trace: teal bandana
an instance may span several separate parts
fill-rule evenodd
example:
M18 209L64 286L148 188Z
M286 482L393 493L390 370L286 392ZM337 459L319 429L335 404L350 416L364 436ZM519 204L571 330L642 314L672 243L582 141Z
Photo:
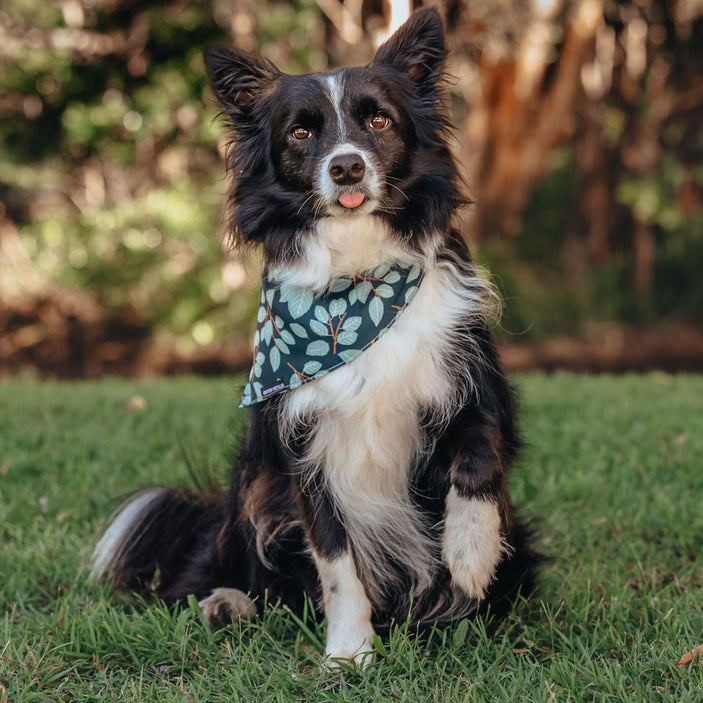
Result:
M310 290L286 284L280 285L270 281L265 270L263 275L257 328L254 340L253 366L239 407L246 407L319 378L352 361L385 333L416 294L422 278L420 266L383 265L366 274L336 279L325 293L316 298Z

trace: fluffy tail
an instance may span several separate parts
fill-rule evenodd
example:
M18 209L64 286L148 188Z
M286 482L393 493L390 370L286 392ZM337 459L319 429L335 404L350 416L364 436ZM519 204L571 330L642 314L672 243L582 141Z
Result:
M95 581L112 580L116 588L146 593L154 592L160 595L168 592L173 584L182 574L196 547L213 527L220 513L220 509L213 499L207 503L190 492L165 488L150 488L136 494L114 513L94 551L91 579Z

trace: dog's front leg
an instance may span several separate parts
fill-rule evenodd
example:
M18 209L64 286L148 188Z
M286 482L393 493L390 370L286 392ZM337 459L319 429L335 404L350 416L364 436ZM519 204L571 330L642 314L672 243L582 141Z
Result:
M324 485L322 479L313 479L302 490L303 500L308 536L321 585L323 605L327 623L326 653L328 666L337 667L340 660L353 661L364 667L372 658L374 631L371 621L371 604L357 573L353 557L349 549L346 532L334 509L332 498Z
M505 539L510 510L505 477L497 446L499 439L495 430L489 425L482 425L472 427L463 434L463 440L455 450L450 467L451 486L445 501L445 522L443 542L443 557L450 570L453 583L471 598L482 599L493 578L501 558L508 548Z
M353 661L365 668L372 658L374 630L371 621L371 604L358 577L351 553L346 549L333 556L324 557L315 549L313 553L322 588L323 602L327 623L326 654L328 658L327 666L336 667L340 660Z

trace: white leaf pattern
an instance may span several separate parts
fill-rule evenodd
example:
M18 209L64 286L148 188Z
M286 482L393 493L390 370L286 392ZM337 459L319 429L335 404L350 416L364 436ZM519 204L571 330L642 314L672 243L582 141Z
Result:
M357 283L355 294L356 292L356 297L361 303L365 303L369 295L373 289L371 283L368 281L361 281Z
M345 363L349 363L359 356L363 352L359 349L348 349L340 351L338 355Z
M273 334L273 324L271 320L267 320L262 329L262 336L263 340L266 344L270 344Z
M349 288L352 284L352 279L347 277L343 277L338 279L334 282L330 288L330 292L335 293L343 292Z
M314 310L314 314L316 319L323 324L328 324L329 314L326 308L321 305L317 305Z
M374 296L370 302L368 308L371 319L377 327L379 325L383 316L383 305L382 301L378 296Z
M401 278L400 274L395 270L391 270L384 278L384 282L390 285L397 283Z
M312 342L307 346L306 353L307 356L324 356L328 354L330 349L329 343L323 340L317 340Z
M376 293L383 298L391 298L395 296L395 292L391 286L384 283L378 286L376 290Z
M277 347L273 347L269 354L269 359L271 367L274 372L277 372L280 366L281 356L279 349Z
M347 330L342 330L337 337L337 345L343 345L348 346L354 344L357 340L358 336L356 332Z
M317 373L322 367L322 362L310 360L304 365L303 369L303 373L311 376Z
M346 318L342 324L342 329L352 331L358 330L362 323L362 316L351 316Z
M331 301L329 305L329 312L330 316L335 317L340 317L346 312L347 308L347 301L341 298L339 298Z
M314 320L310 320L309 325L312 332L319 336L326 336L330 335L330 329L327 324L323 324L317 320L312 319Z
M286 298L289 312L293 319L298 319L308 311L312 305L314 297L312 291L306 289L289 287L286 292ZM282 290L286 287L283 285Z
M298 337L308 339L309 335L306 329L301 325L297 323L290 323L289 327L292 332Z

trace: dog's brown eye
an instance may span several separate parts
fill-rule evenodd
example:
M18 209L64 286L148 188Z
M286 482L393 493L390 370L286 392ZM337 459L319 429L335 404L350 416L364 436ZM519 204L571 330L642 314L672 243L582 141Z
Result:
M307 129L300 127L298 127L293 130L292 134L295 139L301 140L309 138L312 136L312 133Z
M385 116L381 114L378 114L371 118L369 125L374 129L382 129L386 127L390 124L390 119Z

